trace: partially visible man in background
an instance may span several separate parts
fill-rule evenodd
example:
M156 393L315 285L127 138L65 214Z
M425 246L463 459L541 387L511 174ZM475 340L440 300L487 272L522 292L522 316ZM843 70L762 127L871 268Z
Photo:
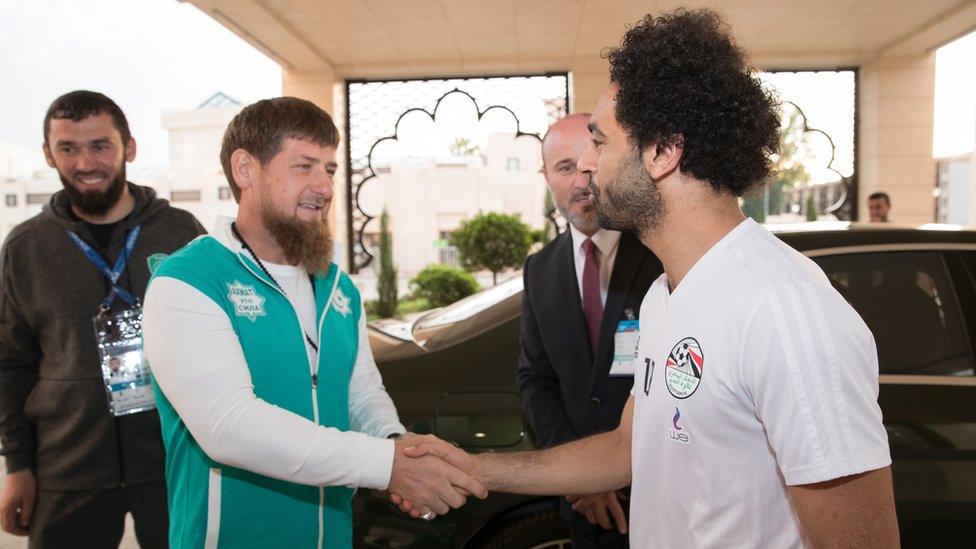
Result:
M634 235L600 228L590 189L590 175L577 170L578 158L589 145L588 114L574 114L554 123L549 129L542 143L543 173L560 213L567 220L569 229L527 260L523 271L524 283L521 329L522 348L516 377L525 412L539 448L546 448L616 428L633 382L640 304L654 278L663 271L660 262ZM571 528L573 548L627 547L627 492L612 491L598 494L570 496L561 502L561 513Z
M48 164L57 170L64 188L53 196L41 213L16 227L5 241L0 260L0 436L7 474L0 496L0 523L6 532L30 536L30 547L118 547L127 513L133 513L137 540L143 548L166 547L167 519L164 460L159 421L148 387L124 387L111 383L111 362L126 363L106 349L117 348L135 357L131 370L139 369L141 348L137 339L99 339L93 327L93 317L105 322L139 318L142 298L150 275L150 261L175 251L205 231L190 213L172 207L150 188L126 182L126 164L135 158L136 146L123 111L108 97L92 91L74 91L55 99L44 118L44 151Z
M889 195L884 192L875 192L870 195L868 199L868 209L870 222L877 222L886 223L890 221L888 217L891 207L891 203Z

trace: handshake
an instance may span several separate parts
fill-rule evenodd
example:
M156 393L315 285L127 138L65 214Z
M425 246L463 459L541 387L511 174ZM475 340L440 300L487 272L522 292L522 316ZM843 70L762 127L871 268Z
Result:
M396 439L392 473L388 489L391 501L413 517L428 520L464 505L468 496L484 499L489 495L483 480L479 478L479 459L448 443L431 435L424 436L408 433Z
M625 509L627 496L618 490L631 483L630 428L628 421L625 430L605 433L547 450L527 452L469 454L447 442L430 435L407 434L396 440L392 475L388 489L391 501L413 517L428 520L464 505L469 495L484 499L489 489L512 493L546 495L582 494L566 496L572 507L591 523L606 529L616 528L623 535L628 529Z

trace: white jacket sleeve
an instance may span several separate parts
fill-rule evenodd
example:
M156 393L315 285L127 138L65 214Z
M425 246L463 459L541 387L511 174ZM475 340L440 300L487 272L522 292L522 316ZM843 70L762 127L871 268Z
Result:
M360 315L358 354L350 382L349 395L350 429L368 434L372 436L385 438L395 434L404 434L406 430L399 420L396 409L383 384L369 345L368 330L366 322L366 312L364 308Z
M146 295L144 310L144 348L157 384L204 452L215 461L281 480L310 485L333 485L385 489L390 479L394 450L393 441L325 427L257 398L240 343L224 310L197 289L174 278L160 277L153 281ZM390 419L385 415L380 424L387 425Z

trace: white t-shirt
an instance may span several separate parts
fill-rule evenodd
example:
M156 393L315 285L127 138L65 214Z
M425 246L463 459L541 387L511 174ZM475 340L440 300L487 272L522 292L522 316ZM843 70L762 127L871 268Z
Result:
M651 286L640 308L640 339L634 389L631 515L631 546L636 547L793 547L806 545L787 493L787 486L809 484L881 468L890 464L888 443L878 403L878 364L874 338L858 314L832 287L822 270L809 259L789 247L748 218L705 254L670 294L664 274Z
M315 299L311 281L306 270L301 266L284 265L264 262L265 267L279 285L298 315L301 326L305 333L318 346L318 327L316 321ZM316 364L318 359L317 354L313 347L306 342L305 347L309 357L310 364Z

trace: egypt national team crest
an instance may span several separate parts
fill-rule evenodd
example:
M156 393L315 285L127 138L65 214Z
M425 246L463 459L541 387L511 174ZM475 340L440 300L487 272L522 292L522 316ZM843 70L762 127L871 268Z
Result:
M699 343L694 338L686 337L677 343L672 350L667 360L665 379L668 390L676 398L683 399L692 395L700 384L704 362L704 356Z

